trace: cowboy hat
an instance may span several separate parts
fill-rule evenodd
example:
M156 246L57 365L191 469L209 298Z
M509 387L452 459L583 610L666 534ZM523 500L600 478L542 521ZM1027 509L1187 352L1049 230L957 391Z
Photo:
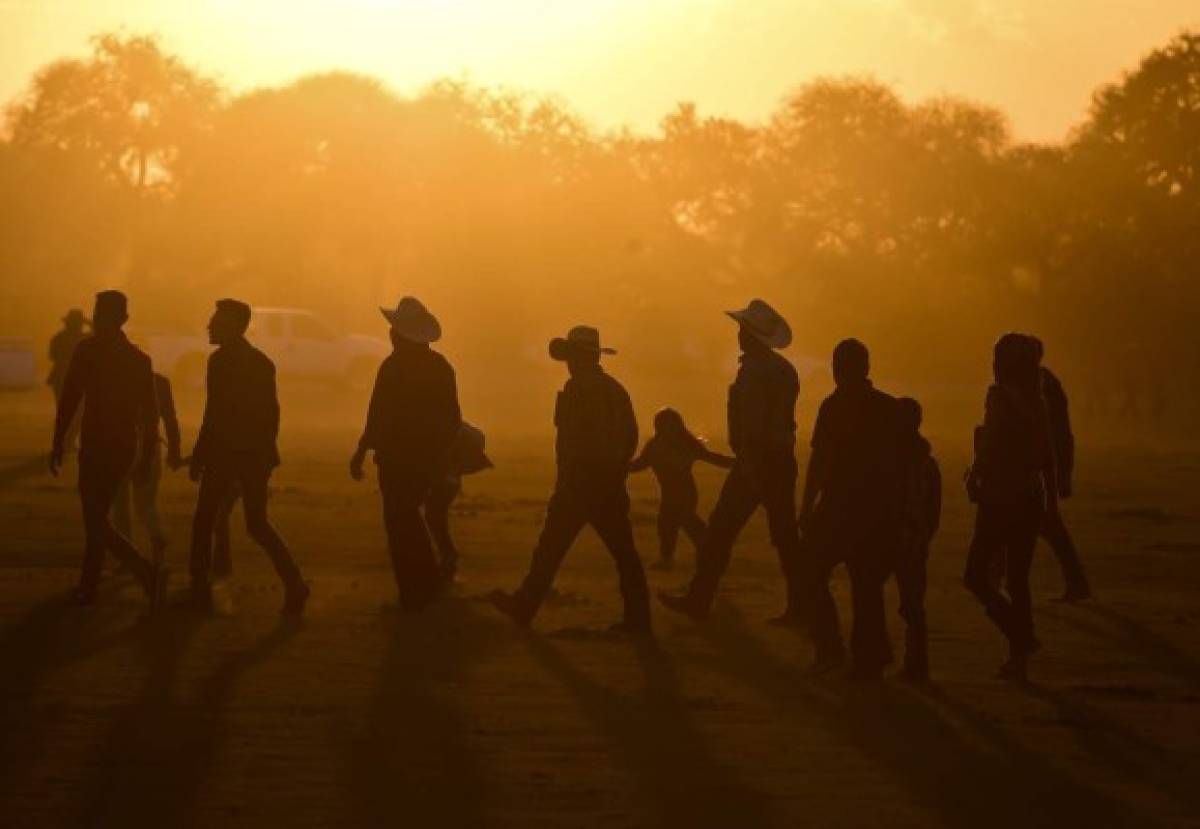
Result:
M601 347L600 340L600 335L597 329L589 326L580 325L571 329L565 338L555 338L550 341L549 352L552 359L562 361L566 360L573 354L617 354L616 349Z
M441 328L437 320L420 301L413 297L406 296L399 301L395 309L380 308L381 312L396 333L405 340L420 344L429 344L441 339Z
M792 333L787 321L766 302L756 297L743 309L725 312L733 319L760 341L771 348L778 349L786 348L792 342Z

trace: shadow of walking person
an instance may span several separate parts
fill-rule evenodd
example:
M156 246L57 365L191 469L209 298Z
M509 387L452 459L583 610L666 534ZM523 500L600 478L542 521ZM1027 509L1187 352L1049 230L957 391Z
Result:
M855 748L864 758L879 764L922 806L940 813L949 825L984 827L1089 825L1138 826L1145 820L1107 794L1086 786L961 703L952 704L961 722L957 723L930 702L937 698L945 708L949 700L935 691L930 697L886 684L843 684L833 679L806 679L775 658L747 629L740 613L733 609L704 631L717 652L711 661L712 666L736 676L767 698L784 718L818 716L830 725L841 741ZM993 750L981 751L977 742L981 731Z
M179 666L205 619L178 607L168 615L157 619L140 643L147 670L142 696L117 717L108 735L94 755L98 776L87 791L81 815L86 825L137 826L181 826L199 822L201 810L195 809L196 795L214 767L229 736L227 709L243 674L270 658L302 629L299 620L284 619L249 648L229 654L197 687L194 702L185 705L178 702Z
M548 639L531 635L526 640L534 659L571 692L583 713L611 743L618 760L633 775L639 799L650 813L638 821L641 825L692 827L754 827L771 825L769 806L763 796L748 786L734 770L717 762L694 725L671 658L651 639L637 641L637 658L646 681L642 697L632 699L587 677Z
M464 724L453 695L455 686L463 681L470 667L477 666L496 633L496 626L484 623L465 603L445 601L428 606L421 614L399 617L387 645L364 733L356 735L350 747L347 774L358 812L350 816L357 825L382 826L484 826L484 807L488 792L479 760L467 744Z

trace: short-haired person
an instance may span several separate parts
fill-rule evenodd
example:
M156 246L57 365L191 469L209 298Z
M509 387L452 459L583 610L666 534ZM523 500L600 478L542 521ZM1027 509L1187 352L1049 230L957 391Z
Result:
M280 418L275 366L269 358L244 337L252 317L249 305L234 299L220 299L208 324L209 340L217 349L209 356L206 381L207 397L202 424L191 457L190 478L200 484L193 526L191 557L191 599L198 609L207 610L212 606L211 584L214 524L234 485L241 489L247 532L268 555L285 589L282 612L286 615L302 615L310 592L285 542L271 524L267 515L268 485L271 474L280 461L277 445Z
M57 475L67 448L68 437L79 406L83 405L78 484L84 519L85 543L81 579L73 601L84 606L95 603L106 551L112 553L140 582L153 606L162 595L166 574L165 568L142 557L129 540L113 527L110 516L116 494L130 473L147 476L158 437L158 413L150 358L129 342L122 329L129 316L125 294L111 290L97 293L93 316L93 334L79 342L71 356L60 394L49 466L52 474Z

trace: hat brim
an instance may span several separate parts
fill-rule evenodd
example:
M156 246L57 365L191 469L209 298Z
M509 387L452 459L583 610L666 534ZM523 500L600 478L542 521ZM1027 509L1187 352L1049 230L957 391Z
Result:
M792 341L792 332L788 323L780 317L780 324L776 331L769 335L765 334L757 329L746 319L744 311L725 311L727 315L748 331L758 340L773 349L782 349L788 347Z
M558 337L551 340L549 344L549 354L552 359L559 361L566 361L572 356L578 354L605 355L613 355L617 353L616 349L605 347L596 349L573 342L565 338Z
M395 310L380 307L380 312L395 332L405 340L419 344L430 344L439 340L442 334L439 322L431 315L415 320L411 319L398 323Z

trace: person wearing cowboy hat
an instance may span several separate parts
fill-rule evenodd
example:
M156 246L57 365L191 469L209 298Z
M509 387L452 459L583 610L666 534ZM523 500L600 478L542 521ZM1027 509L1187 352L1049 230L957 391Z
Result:
M241 492L247 533L267 553L284 587L283 615L301 616L311 593L288 548L267 517L268 480L280 461L277 445L280 417L274 362L245 338L253 314L248 304L229 298L218 300L208 326L210 343L218 346L208 359L206 387L207 397L202 423L191 456L189 477L200 484L193 524L191 556L191 601L199 611L212 609L212 562L214 529L234 488Z
M651 631L648 590L642 564L634 543L626 484L630 462L638 446L638 429L629 395L619 382L600 367L601 354L615 354L614 349L602 347L599 332L590 326L576 326L563 338L554 338L548 347L551 358L565 362L570 376L558 397L555 410L557 478L527 576L516 592L494 591L490 597L495 607L521 626L529 625L550 589L556 573L577 535L588 523L596 530L617 564L624 607L623 620L612 628L616 632L647 636Z
M72 598L75 604L86 606L95 604L106 552L114 555L141 583L153 607L164 590L165 568L144 558L126 537L114 529L110 516L116 493L132 470L141 477L148 475L158 437L158 412L150 358L130 342L121 328L128 318L126 296L117 290L97 293L94 312L94 334L79 341L71 357L62 385L48 469L56 477L61 467L69 431L79 407L83 406L78 486L84 517L85 549L80 583Z
M72 308L62 318L63 327L50 340L48 351L50 370L46 382L53 392L56 408L61 400L62 390L70 360L78 344L86 335L86 327L91 324L80 308ZM65 445L68 452L75 451L80 427L80 417L76 416L65 437Z
M365 427L349 465L353 480L363 480L365 455L371 450L377 465L387 539L402 612L419 610L435 597L443 581L422 508L443 467L462 422L454 370L446 359L429 347L442 336L439 322L418 299L404 296L394 309L380 308L389 325L393 352L381 363L373 388Z
M726 478L708 524L708 532L698 552L696 571L687 591L680 595L660 594L660 600L668 609L700 620L708 615L715 598L720 580L729 562L734 541L760 504L767 512L771 540L778 552L787 585L788 604L782 619L800 618L800 546L795 507L797 468L794 452L796 422L793 416L799 389L798 375L790 362L777 352L791 343L792 335L788 322L765 301L755 298L743 309L726 313L738 323L738 342L742 351L739 370L728 394L728 436L736 460Z

